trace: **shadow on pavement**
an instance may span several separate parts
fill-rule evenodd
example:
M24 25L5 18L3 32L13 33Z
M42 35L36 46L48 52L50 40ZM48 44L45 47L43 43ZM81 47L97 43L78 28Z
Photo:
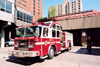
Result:
M23 65L27 66L37 63L41 63L45 60L38 58L40 57L35 57L31 58L33 57L21 58L15 57L11 57L5 61L10 62Z
M88 55L88 53L87 48L80 48L78 51L74 52L69 52L72 53L83 54L87 54ZM89 55L93 55L100 56L100 48L92 48L92 53L90 54Z

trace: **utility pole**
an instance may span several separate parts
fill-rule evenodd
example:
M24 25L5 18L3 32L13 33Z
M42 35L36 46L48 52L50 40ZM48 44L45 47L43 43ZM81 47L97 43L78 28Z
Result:
M16 4L16 0L15 0L14 7L15 7L14 12L14 22L16 26L17 16L17 9Z

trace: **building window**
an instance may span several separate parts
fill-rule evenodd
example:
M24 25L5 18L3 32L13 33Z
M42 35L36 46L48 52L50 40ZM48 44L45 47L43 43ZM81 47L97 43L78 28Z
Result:
M40 0L37 1L40 2Z
M6 12L8 13L12 13L12 3L8 1L6 1Z
M21 20L23 20L23 13L21 11Z
M40 5L40 3L37 4Z
M29 16L27 14L27 21L28 23L28 18Z
M32 12L35 13L35 10Z
M25 20L27 23L27 14L25 14Z
M39 5L38 8L40 8Z
M35 2L32 3L35 4Z
M22 1L25 3L26 3L26 1Z
M35 9L35 7L32 8Z
M31 16L19 11L17 11L17 19L22 21L29 22L29 23L33 22L33 16Z
M35 2L35 0L32 1Z
M33 15L35 15L34 12Z
M8 1L4 0L0 0L0 10L2 11L6 11L7 13L11 13L12 15L12 3Z
M26 5L22 5L25 7L26 7Z
M76 6L73 7L76 8Z
M17 19L20 20L21 16L21 12L19 11L17 11Z
M74 10L76 10L75 8Z
M34 18L31 16L29 16L29 21L30 23L34 21L32 19Z
M0 9L1 11L5 11L5 0L0 0Z
M22 3L18 2L19 5L22 5L20 4Z
M24 17L23 19L25 22L25 17L26 15L27 14L23 13Z
M80 5L79 6L80 8Z
M38 14L40 14L39 11Z

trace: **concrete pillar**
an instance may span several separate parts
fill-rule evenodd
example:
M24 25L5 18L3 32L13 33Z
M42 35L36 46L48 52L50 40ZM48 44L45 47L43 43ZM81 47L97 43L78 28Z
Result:
M1 30L1 48L4 48L5 42L5 31L3 27Z

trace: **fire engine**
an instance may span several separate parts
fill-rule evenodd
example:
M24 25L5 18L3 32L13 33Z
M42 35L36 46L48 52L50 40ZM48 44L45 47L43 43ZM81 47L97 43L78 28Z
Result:
M47 57L51 59L56 55L61 53L62 50L71 50L71 45L73 45L73 34L68 32L63 32L62 29L61 25L53 21L50 21L46 22L36 22L31 25L23 26L17 28L16 31L16 35L14 41L14 48L13 50L9 50L8 53L10 56L21 57L34 57L38 56L42 59L46 58Z

